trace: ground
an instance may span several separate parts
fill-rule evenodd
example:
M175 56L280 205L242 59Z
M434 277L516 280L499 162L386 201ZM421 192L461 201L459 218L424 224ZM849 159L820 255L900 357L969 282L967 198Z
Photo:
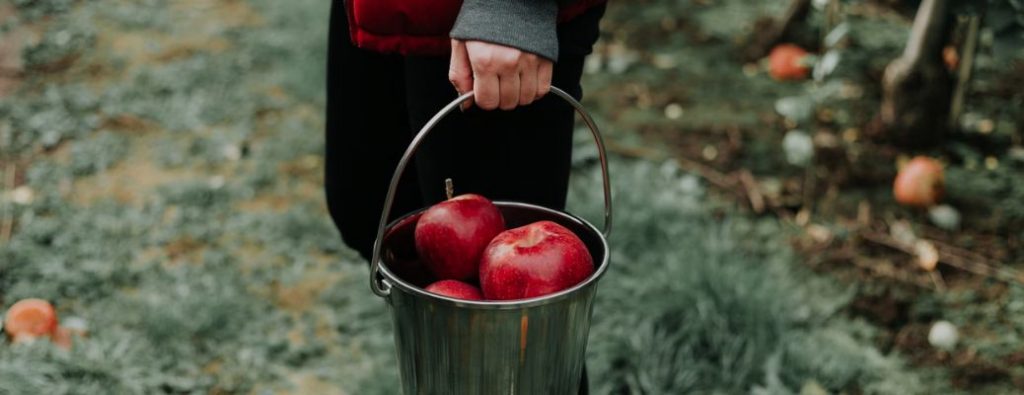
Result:
M600 284L587 360L595 393L1006 393L1022 389L1023 289L1016 274L1024 262L1022 188L1021 113L1024 54L1003 48L997 31L983 41L960 132L929 148L898 148L867 133L877 108L882 68L901 51L909 30L908 13L877 1L844 2L843 20L849 28L837 70L818 81L778 82L765 75L763 65L740 56L757 19L782 14L787 1L613 1L584 79L585 101L609 141L616 212L610 271ZM368 291L366 264L342 244L327 215L322 196L323 90L328 1L221 0L135 1L14 0L0 5L0 162L4 185L0 222L0 306L32 296L52 300L63 320L82 317L90 328L68 352L42 341L27 345L0 341L0 394L60 393L395 393L397 378L391 323L384 303ZM963 217L959 230L941 230L923 212L896 206L889 190L899 163L918 153L940 158L947 165L947 200ZM601 203L593 145L579 132L569 210L599 222ZM938 271L923 271L894 238L900 231L933 243L941 254ZM812 134L817 153L810 165L788 164L781 141L795 127ZM930 346L926 335L932 323L941 319L960 327L961 343L948 353ZM823 11L810 13L806 34L821 35Z

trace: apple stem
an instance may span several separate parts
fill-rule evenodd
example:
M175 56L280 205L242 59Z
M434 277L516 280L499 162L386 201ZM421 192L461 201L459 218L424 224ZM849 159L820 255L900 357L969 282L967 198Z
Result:
M448 200L453 198L454 191L453 182L451 178L447 178L445 181L445 192Z

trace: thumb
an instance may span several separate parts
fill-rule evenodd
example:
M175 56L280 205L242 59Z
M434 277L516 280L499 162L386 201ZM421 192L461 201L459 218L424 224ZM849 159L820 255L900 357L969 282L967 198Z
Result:
M459 95L472 91L473 87L473 76L468 53L464 42L456 39L451 40L452 46L451 57L448 76L450 81ZM472 100L463 103L462 108L464 110L472 106Z

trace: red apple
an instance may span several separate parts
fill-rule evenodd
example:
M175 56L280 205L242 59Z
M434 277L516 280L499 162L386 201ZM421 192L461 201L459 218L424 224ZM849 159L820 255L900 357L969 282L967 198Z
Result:
M562 226L550 221L540 221L524 226L508 230L495 237L484 252L480 266L480 282L485 298L497 300L523 299L550 294L572 287L589 277L594 271L593 260L586 246L574 233Z
M959 57L956 46L948 45L943 48L942 56L944 64L949 71L954 71L957 69L959 62Z
M50 336L57 330L58 320L55 309L48 301L40 299L23 299L14 304L8 309L4 319L4 329L11 338L23 337L24 338Z
M442 280L431 284L424 289L427 291L433 293L458 299L473 300L483 300L480 290L475 286L456 280Z
M495 236L504 230L504 220L498 208L487 199L476 194L466 194L449 199L433 206L424 212L417 222L415 230L415 243L417 252L425 265L438 279L470 280L478 275L478 264L483 251Z
M944 192L944 175L942 165L937 161L928 157L920 156L914 158L903 167L898 173L893 185L894 196L897 202L905 206L918 207L929 207L935 204L941 199Z
M800 47L793 44L780 44L773 48L769 55L769 73L775 80L801 80L806 78L810 72L810 68L804 63L804 59L808 56L808 52Z

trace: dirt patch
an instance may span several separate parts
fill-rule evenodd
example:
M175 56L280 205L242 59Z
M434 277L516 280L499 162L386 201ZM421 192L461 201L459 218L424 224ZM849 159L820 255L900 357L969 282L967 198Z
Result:
M280 395L317 394L330 394L347 395L347 393L335 385L320 378L315 373L301 372L294 372L287 375L286 379L290 386L290 388L277 391L275 394Z
M171 35L154 32L136 33L128 34L117 31L108 31L101 35L100 48L106 48L114 55L127 60L129 69L140 66L156 65L187 57L200 52L217 52L227 50L231 44L224 37L207 37L191 34L175 34Z
M327 290L337 283L342 277L338 272L332 269L332 265L336 263L336 259L325 259L319 254L315 254L314 263L306 267L300 279L285 284L276 281L270 285L270 297L276 305L288 311L296 313L301 313L316 306L321 293Z
M154 135L148 135L133 140L127 157L111 168L92 176L74 179L70 198L76 204L88 206L101 199L113 198L120 203L138 206L160 186L169 183L195 179L201 175L194 170L178 168L166 168L154 162L153 158L160 145Z
M231 49L231 42L224 33L236 28L262 24L262 19L259 14L243 1L184 0L171 3L168 6L176 23L173 33L154 30L121 30L108 24L100 24L96 47L124 61L123 66L115 70L108 64L93 64L85 67L97 77L104 76L115 78L121 75L130 75L132 71L142 67L156 66L180 59L186 59L198 53L218 53Z
M182 19L184 30L195 30L199 31L222 30L246 26L257 26L263 23L263 17L246 2L241 0L181 0L169 4L170 10L188 19Z

